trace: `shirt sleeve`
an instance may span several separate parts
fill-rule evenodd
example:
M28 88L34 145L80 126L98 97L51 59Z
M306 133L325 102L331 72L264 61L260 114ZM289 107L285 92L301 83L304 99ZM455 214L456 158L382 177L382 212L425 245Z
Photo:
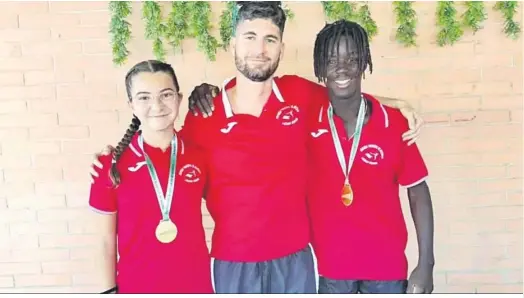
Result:
M182 138L189 146L193 146L199 148L203 148L204 144L204 140L200 138L205 134L203 124L200 118L202 116L195 116L192 112L188 111L184 120L184 124L178 133ZM212 119L206 119L209 121Z
M100 157L100 161L104 167L102 169L96 168L99 177L95 178L94 182L91 186L89 200L89 204L91 208L95 211L99 213L108 214L112 214L117 212L117 200L116 191L112 184L111 180L109 175L111 166L112 155Z
M415 186L425 181L428 176L428 170L420 151L416 143L409 146L406 141L401 140L400 157L400 162L397 174L398 183L402 186L408 188ZM399 127L400 129L398 134L400 138L404 132L408 131L408 124L406 119L398 112L397 119L400 123Z

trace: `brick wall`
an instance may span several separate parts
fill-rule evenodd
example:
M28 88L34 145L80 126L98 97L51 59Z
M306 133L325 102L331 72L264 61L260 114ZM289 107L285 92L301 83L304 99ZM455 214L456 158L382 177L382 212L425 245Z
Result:
M127 66L118 69L112 66L108 36L107 2L1 2L0 7L0 292L83 292L95 290L93 260L95 255L92 214L86 209L88 190L87 170L94 152L119 140L130 120L123 84L123 75L130 65L152 57L150 43L144 41L138 5L134 5L132 55ZM430 167L436 222L436 261L435 276L436 292L522 292L522 43L508 40L501 32L501 18L489 8L489 18L483 30L474 35L468 32L454 47L440 48L433 45L435 3L415 3L419 18L419 49L404 49L393 42L394 22L391 4L373 2L370 9L381 31L372 44L375 72L365 80L367 92L407 99L422 113L427 122L419 143ZM320 3L289 3L297 17L289 23L285 37L287 49L278 73L293 73L312 78L312 48L315 35L324 24ZM193 86L203 81L217 84L234 72L230 53L220 52L215 63L207 63L193 41L186 41L183 55L168 57L178 72L184 93L189 94ZM416 241L408 207L403 204L411 234L408 251L411 267L416 260ZM207 215L204 219L210 233L213 223ZM221 3L214 3L216 24Z

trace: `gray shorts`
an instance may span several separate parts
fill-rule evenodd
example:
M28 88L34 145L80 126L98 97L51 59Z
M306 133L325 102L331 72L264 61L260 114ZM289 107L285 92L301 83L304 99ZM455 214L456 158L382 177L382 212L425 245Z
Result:
M309 245L307 247L295 253L275 260L260 262L234 262L215 260L213 265L214 285L216 294L255 293L267 294L302 293L316 293L316 274L312 251Z
M407 289L407 280L389 281L363 280L336 280L320 277L319 280L319 294L354 294L358 293L367 294L405 294Z

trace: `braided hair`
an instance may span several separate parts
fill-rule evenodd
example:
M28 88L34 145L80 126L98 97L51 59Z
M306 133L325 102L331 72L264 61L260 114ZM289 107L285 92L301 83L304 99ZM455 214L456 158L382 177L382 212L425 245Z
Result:
M284 11L281 7L281 1L236 1L236 6L233 12L233 23L234 25L233 32L236 32L236 28L238 24L246 20L262 19L266 19L270 20L280 29L281 37L283 36L286 20L286 16Z
M132 101L132 96L131 92L132 84L132 80L134 76L140 73L147 72L154 73L159 72L163 72L171 76L175 87L178 92L179 88L179 84L175 72L171 65L155 60L147 60L139 63L132 67L125 76L125 84L129 103ZM117 167L117 163L122 155L129 145L133 137L139 129L141 124L140 120L134 115L133 116L131 123L123 137L114 150L113 155L112 163L109 175L114 187L118 186L120 183L120 174Z
M369 43L368 36L364 28L357 23L345 20L340 20L330 24L326 24L325 26L317 35L314 48L314 68L315 76L318 78L319 82L326 82L328 59L335 49L338 55L338 46L341 39L346 37L346 43L348 43L348 39L352 38L357 48L358 53L358 69L363 75L368 65L370 73L372 73L373 67Z

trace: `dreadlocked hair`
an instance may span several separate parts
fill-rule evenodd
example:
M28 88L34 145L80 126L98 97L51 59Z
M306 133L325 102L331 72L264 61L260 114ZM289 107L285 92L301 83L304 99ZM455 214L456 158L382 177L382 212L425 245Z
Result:
M237 7L238 11L235 15L234 24L234 29L240 23L246 20L263 19L267 19L271 21L280 29L281 37L283 36L286 20L286 16L284 11L281 7L281 1L237 1Z
M132 101L132 96L131 91L133 80L132 82L133 77L140 73L147 72L154 73L159 72L163 72L167 74L172 78L176 91L180 90L178 81L175 72L171 65L155 60L147 60L139 63L132 67L125 76L125 84L129 103ZM139 130L141 123L139 119L134 115L126 132L121 140L118 144L113 153L112 163L109 175L114 187L118 186L121 183L120 174L117 167L117 163L122 155L128 147L133 137Z
M320 82L325 82L327 75L327 67L329 58L335 49L338 55L338 46L342 38L345 38L347 46L348 44L348 39L351 37L357 47L358 55L358 68L364 77L365 78L364 72L369 64L369 72L372 73L373 67L367 32L357 23L345 20L341 20L326 25L317 35L314 48L314 69L315 75Z

